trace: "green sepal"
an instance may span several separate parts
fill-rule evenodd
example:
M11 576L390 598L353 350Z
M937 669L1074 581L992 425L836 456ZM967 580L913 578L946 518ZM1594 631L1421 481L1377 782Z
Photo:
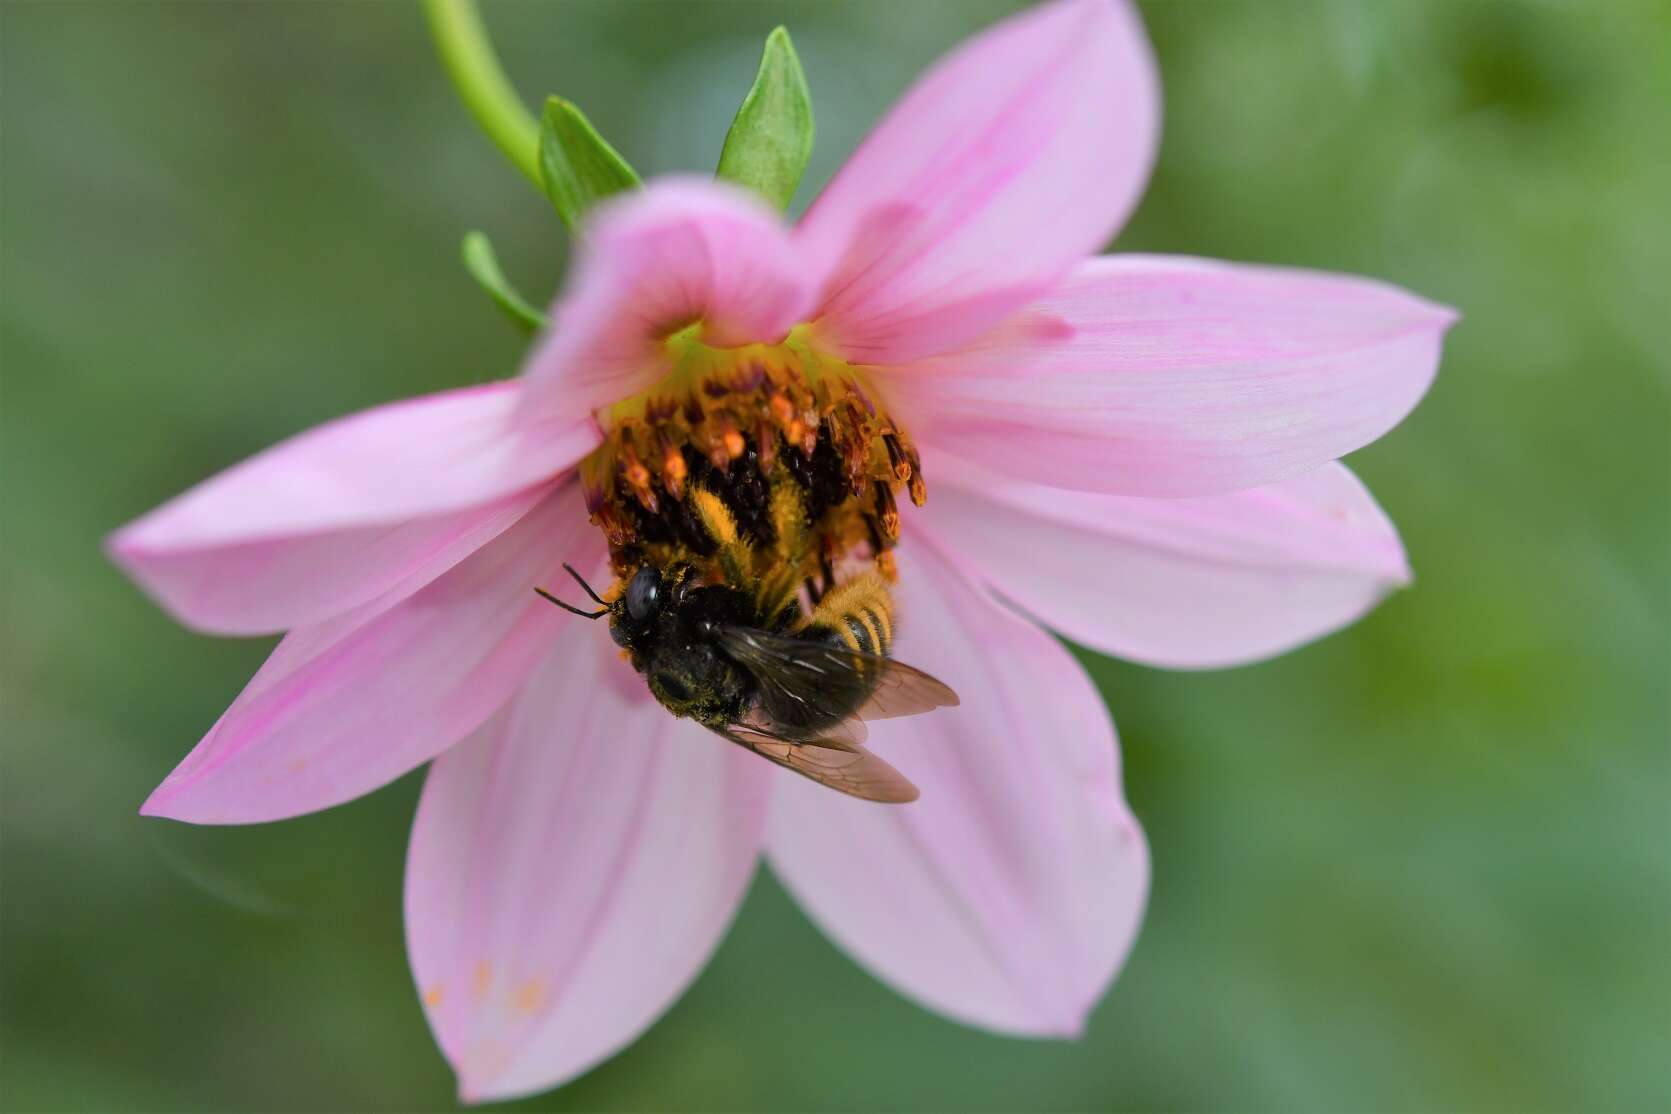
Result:
M571 234L577 229L585 212L599 201L613 194L640 185L640 179L628 163L597 132L574 104L554 95L547 99L541 118L539 160L545 191Z
M785 27L779 26L768 35L757 75L730 128L719 162L716 176L745 185L759 193L779 209L787 209L808 163L814 140L814 124L810 94L802 68Z
M466 234L462 243L461 254L466 269L500 309L515 323L530 333L545 327L545 317L522 297L508 281L501 270L488 237L480 231L472 231Z

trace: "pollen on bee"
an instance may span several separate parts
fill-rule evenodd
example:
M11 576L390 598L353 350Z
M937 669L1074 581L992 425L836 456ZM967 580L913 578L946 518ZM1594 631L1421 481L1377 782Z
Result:
M707 489L699 489L692 493L692 501L704 527L715 542L722 546L734 544L737 539L737 528L735 520L731 512L717 495Z

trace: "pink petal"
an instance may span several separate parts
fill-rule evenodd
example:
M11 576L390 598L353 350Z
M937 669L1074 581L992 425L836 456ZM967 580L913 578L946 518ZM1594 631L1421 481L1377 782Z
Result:
M141 812L197 823L246 823L273 820L326 808L369 792L429 759L480 725L522 682L558 636L582 637L589 627L534 595L534 585L561 585L561 562L576 561L583 568L602 565L602 541L589 524L575 484L570 483L474 555L403 601L382 597L332 620L291 632L203 740L147 800Z
M669 370L664 338L694 321L703 321L703 338L719 347L780 340L810 309L813 280L793 256L787 231L776 214L750 193L712 180L668 178L600 207L591 219L566 288L551 312L554 324L525 367L529 415L565 416L600 408L646 388Z
M1400 421L1425 393L1437 369L1443 333L1457 315L1390 285L1350 276L1177 258L1118 256L1092 260L1026 312L961 352L885 373L881 389L918 439L1019 479L1111 494L1157 496L1205 495L1273 483L1322 465L1374 440Z
M764 822L770 767L686 720L675 720L650 698L641 681L617 658L604 630L573 628L517 698L464 743L443 755L429 772L407 859L406 918L411 963L436 1038L456 1070L465 1101L506 1098L555 1086L622 1049L663 1013L701 969L722 936L752 876Z
M901 807L860 803L788 774L778 775L767 838L769 860L805 909L840 945L879 977L928 1007L970 1024L1016 1034L1073 1036L1124 960L1138 928L1147 890L1148 856L1142 832L1122 800L1113 727L1099 695L1074 659L1047 634L991 600L957 566L919 538L907 537L900 549L898 658L941 677L961 695L961 707L870 724L870 745L920 786L921 800Z
M179 620L200 630L227 635L265 634L324 622L371 600L409 595L494 539L549 493L549 485L540 485L477 508L390 525L331 531L229 546L162 548L147 551L113 548L114 555L140 584Z
M504 530L541 496L540 487L597 444L597 432L589 422L514 429L510 420L520 388L516 383L499 383L400 402L340 419L294 437L206 481L120 530L109 541L111 556L180 621L218 633L263 633L316 623L405 585L413 591Z
M1278 484L1223 495L1186 499L1145 499L1069 491L981 476L949 460L931 461L928 467L937 480L929 503L910 520L966 559L992 587L1056 630L1087 646L1134 660L1167 667L1196 668L1244 663L1288 650L1352 622L1410 576L1395 528L1356 477L1338 462Z
M1029 10L989 28L942 59L891 110L817 199L796 231L809 256L835 268L825 288L819 326L842 352L859 363L901 362L947 350L976 336L1056 283L1073 265L1105 244L1137 204L1158 144L1160 92L1153 56L1137 14L1124 0L1069 0Z

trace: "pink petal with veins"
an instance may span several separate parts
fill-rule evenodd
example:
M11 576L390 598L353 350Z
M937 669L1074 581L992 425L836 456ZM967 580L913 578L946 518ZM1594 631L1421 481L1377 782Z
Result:
M996 25L959 46L919 79L868 137L812 205L795 233L816 271L829 274L818 313L820 329L848 359L865 363L903 362L945 351L972 339L1055 284L1082 258L1102 248L1137 204L1158 144L1160 92L1152 53L1135 9L1121 0L1068 0L1031 9Z
M602 205L589 220L567 286L551 311L553 324L522 371L528 392L525 414L537 417L563 417L605 406L647 388L669 369L663 338L684 326L702 319L704 339L721 346L780 341L811 307L812 280L793 253L784 224L758 197L723 182L670 177Z
M702 968L723 935L754 871L765 815L770 767L687 720L676 720L652 700L601 630L574 623L518 697L466 741L440 758L429 774L414 827L407 866L406 921L411 964L436 1038L457 1072L465 1101L503 1099L555 1086L620 1050L659 1017Z
M1122 799L1113 726L1102 700L1079 665L1052 637L988 597L959 567L919 537L906 537L899 548L897 659L938 676L960 693L961 706L870 724L870 746L920 786L921 800L900 807L856 801L786 773L778 773L767 839L769 861L802 906L835 941L880 978L921 1004L967 1023L1014 1034L1074 1036L1129 952L1145 904L1149 867L1144 835Z
M1178 258L1115 256L1091 260L1025 312L958 353L880 373L880 388L915 437L1008 476L1049 485L1123 495L1170 496L1208 495L1277 482L1322 465L1374 440L1407 416L1433 380L1444 333L1457 314L1385 283L1343 275Z
M1185 499L1148 499L1077 492L1014 482L975 471L947 457L930 458L926 465L936 477L931 500L911 521L965 559L989 585L1045 624L1084 645L1131 660L1172 668L1216 667L1249 662L1288 650L1353 622L1410 577L1402 545L1391 522L1356 477L1338 462L1277 484L1222 495Z
M589 422L514 428L510 419L521 387L513 382L452 391L378 407L309 430L205 481L120 530L108 541L112 558L180 621L216 633L253 635L317 623L404 586L408 594L440 574L513 523L542 496L543 487L597 444L598 433Z
M378 599L323 624L292 631L202 741L148 799L141 812L197 823L250 823L284 818L336 805L373 790L438 754L481 724L519 687L545 651L566 628L577 633L584 625L534 594L534 585L556 583L564 560L602 563L602 540L587 522L575 482L571 482L482 549L416 593L398 601Z

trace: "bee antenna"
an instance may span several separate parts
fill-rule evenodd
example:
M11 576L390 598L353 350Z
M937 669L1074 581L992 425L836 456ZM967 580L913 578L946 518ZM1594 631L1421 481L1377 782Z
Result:
M565 563L563 567L576 581L593 601L607 608L609 606L597 594L578 572L569 564Z
M581 617L594 620L608 613L610 609L606 606L595 612L590 612L579 609L559 599L544 589L536 586L534 589L537 594L551 603L566 611Z

